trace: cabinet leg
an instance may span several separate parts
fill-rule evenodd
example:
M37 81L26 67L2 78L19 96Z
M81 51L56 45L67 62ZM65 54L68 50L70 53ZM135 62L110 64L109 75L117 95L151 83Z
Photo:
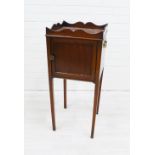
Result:
M103 72L104 71L102 71L99 83L99 93L98 97L97 110L96 114L98 114L99 110L100 100L101 90L102 84Z
M53 82L53 78L51 78L50 80L49 78L49 82L50 94L50 100L51 110L52 122L53 130L56 130L55 119L55 114L54 101L54 93Z
M64 107L66 110L67 106L67 81L68 80L64 79Z
M94 98L93 112L92 123L91 136L92 139L94 136L94 130L95 126L96 116L97 104L98 100L99 86L99 79L95 84Z

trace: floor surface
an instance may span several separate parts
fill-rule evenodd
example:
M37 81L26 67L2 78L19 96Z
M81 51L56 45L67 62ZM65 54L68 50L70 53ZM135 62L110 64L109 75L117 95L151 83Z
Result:
M68 108L66 109L63 108L63 91L55 91L56 125L57 131L52 131L49 99L49 95L47 91L39 91L37 92L34 91L30 92L25 92L25 155L129 155L129 92L114 92L108 91L102 92L101 97L101 101L99 113L96 118L96 124L94 140L90 138L92 117L93 99L93 91L68 91L67 97L68 101Z

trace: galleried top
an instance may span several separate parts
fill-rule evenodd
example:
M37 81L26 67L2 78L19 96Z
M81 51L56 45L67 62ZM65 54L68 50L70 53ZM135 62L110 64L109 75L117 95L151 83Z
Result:
M85 24L82 22L77 22L73 24L68 23L65 21L64 20L61 24L59 23L53 25L51 29L50 28L46 28L46 36L49 37L58 37L75 38L85 39L96 40L105 40L105 37L107 29L108 24L101 25L97 25L91 22L85 23Z

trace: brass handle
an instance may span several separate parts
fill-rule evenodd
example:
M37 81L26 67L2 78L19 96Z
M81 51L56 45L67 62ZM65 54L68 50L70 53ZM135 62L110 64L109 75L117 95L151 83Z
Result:
M50 60L53 61L54 61L54 55L50 55Z
M104 40L103 45L104 48L107 47L107 41L105 41Z

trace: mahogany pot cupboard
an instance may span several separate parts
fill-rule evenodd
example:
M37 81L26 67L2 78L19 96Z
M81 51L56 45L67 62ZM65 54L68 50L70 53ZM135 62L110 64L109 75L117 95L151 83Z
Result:
M56 130L55 115L54 101L53 78L62 78L64 82L64 108L67 108L67 91L66 93L67 85L67 79L75 80L79 80L86 81L94 83L95 87L94 91L94 95L93 112L92 119L91 138L95 137L94 136L94 130L95 126L96 114L98 114L99 108L101 90L102 80L104 68L104 55L106 44L106 40L107 24L103 25L97 25L90 22L85 24L81 22L73 23L75 24L70 24L65 21L64 20L61 24L59 23L53 25L52 28L46 28L47 55L48 63L48 76L49 80L50 100L51 110L52 122L53 130Z

